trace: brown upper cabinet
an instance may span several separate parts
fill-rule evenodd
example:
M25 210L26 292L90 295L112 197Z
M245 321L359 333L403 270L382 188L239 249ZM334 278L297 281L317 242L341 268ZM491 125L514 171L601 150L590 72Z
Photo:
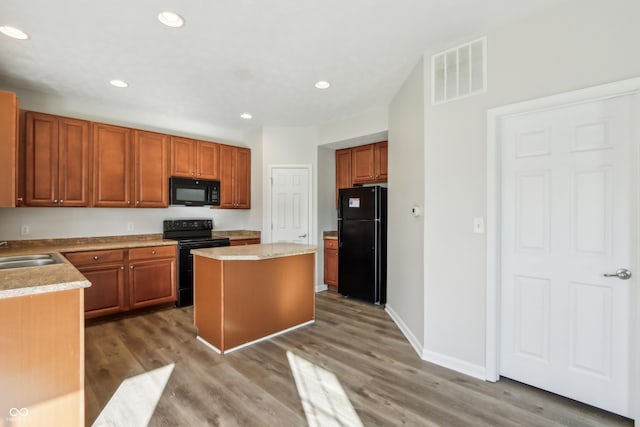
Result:
M93 138L94 154L93 158L94 172L94 207L146 207L161 208L168 207L169 136L162 134L136 130L97 123L93 123Z
M379 183L386 182L388 178L387 168L388 160L388 141L383 141L376 143L336 150L336 206L338 206L338 195L339 189L370 183Z
M15 93L0 91L0 182L9 183L0 187L0 207L31 206L71 206L168 208L169 190L169 176L221 180L221 208L250 209L251 185L251 149L178 137L152 132L34 112L18 110ZM224 146L224 157L220 153Z
M346 188L352 188L351 162L352 151L349 147L348 149L336 150L336 207L338 204L338 197L339 189Z
M384 141L378 143L355 147L352 148L352 184L360 184L382 182L386 182L387 178L387 162L388 142Z
M133 172L134 177L133 181L134 189L135 207L161 208L168 207L168 191L169 139L167 135L144 131L135 130L133 144L133 161L134 165Z
M131 141L132 137L130 129L98 123L93 123L93 204L97 207L131 207Z
M29 112L25 113L26 129L25 166L25 206L59 206L76 207L89 206L90 175L89 171L90 161L90 145L89 122L85 121L39 113Z
M386 182L388 178L388 141L385 141L374 144L374 176L377 182Z
M177 137L171 137L171 176L191 178L212 179L220 179L219 164L220 146L214 143Z
M237 147L225 145L220 145L220 197L221 199L220 208L243 209L249 209L251 197L251 151L246 148Z
M0 187L0 207L14 207L20 204L18 192L18 100L15 93L4 91L0 91L0 182L3 183Z

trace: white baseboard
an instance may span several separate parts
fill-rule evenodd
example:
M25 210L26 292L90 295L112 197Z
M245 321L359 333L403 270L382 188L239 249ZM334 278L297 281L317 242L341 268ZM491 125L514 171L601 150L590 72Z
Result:
M325 284L321 284L323 285L316 285L316 292L320 292L328 290L328 286Z
M408 327L397 314L390 305L386 304L385 310L396 324L400 330L405 336L416 352L422 358L422 345L412 332Z
M424 360L438 365L470 376L485 381L486 370L484 366L475 365L465 361L435 352L424 349L422 353L422 359Z
M485 380L486 370L484 366L478 366L462 360L424 349L419 341L408 327L393 309L392 307L387 304L385 310L407 339L421 359L458 372L483 380Z

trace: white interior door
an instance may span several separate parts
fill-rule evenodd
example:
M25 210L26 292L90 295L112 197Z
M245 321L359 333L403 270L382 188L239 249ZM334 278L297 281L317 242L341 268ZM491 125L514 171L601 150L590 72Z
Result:
M311 242L310 223L309 215L310 211L309 203L310 199L310 169L305 167L277 167L272 169L272 189L271 193L272 225L272 242L291 242L308 244Z
M630 416L629 387L630 367L630 288L636 280L602 276L622 268L630 269L632 262L632 242L636 242L630 216L635 187L630 184L636 161L631 148L634 96L627 95L504 118L500 124L502 201L501 206L501 327L500 374L507 377L626 416Z

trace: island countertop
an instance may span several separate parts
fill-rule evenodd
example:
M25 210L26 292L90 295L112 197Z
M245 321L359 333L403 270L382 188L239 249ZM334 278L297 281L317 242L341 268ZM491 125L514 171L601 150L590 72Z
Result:
M197 249L190 250L193 255L224 261L243 260L258 260L276 258L314 253L318 250L316 246L293 243L266 243L264 244L258 244L242 246L233 246Z

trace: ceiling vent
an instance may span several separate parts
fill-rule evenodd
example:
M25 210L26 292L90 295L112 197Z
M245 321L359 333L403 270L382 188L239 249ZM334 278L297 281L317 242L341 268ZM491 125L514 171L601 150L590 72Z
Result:
M434 105L485 92L486 88L486 36L432 56L432 101Z

